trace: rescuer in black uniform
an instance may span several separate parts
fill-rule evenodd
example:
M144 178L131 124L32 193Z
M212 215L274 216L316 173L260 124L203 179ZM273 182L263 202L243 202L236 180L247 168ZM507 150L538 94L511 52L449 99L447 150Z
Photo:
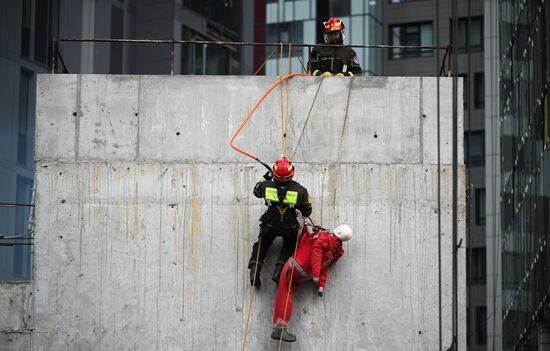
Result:
M299 210L304 217L310 216L312 209L310 199L306 188L292 180L294 173L294 167L290 161L283 157L274 164L272 173L274 177L272 181L271 172L267 172L256 185L253 192L256 197L264 199L268 208L260 218L260 227L259 240L254 244L248 267L250 271L250 283L254 287L254 276L256 275L255 287L261 287L260 272L267 252L276 236L281 236L283 240L283 245L276 263L276 267L272 278L277 284L284 264L292 255L295 248L299 227L296 210Z
M316 47L312 49L308 66L310 73L314 76L329 76L333 75L342 76L353 76L362 74L362 70L359 61L355 52L352 48L348 47L333 46L327 47ZM337 18L331 18L323 23L325 32L324 34L325 44L342 45L344 37L343 31L345 27L342 21Z

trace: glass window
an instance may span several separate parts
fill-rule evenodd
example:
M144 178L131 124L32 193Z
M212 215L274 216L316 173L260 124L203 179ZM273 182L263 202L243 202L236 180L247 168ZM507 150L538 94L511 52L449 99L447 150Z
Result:
M301 0L297 1L294 1L294 20L304 20L309 19L311 18L310 13L310 5L309 1L305 0Z
M457 48L459 52L467 51L468 43L470 47L470 51L478 51L483 49L483 17L470 17L470 25L468 25L468 18L467 17L463 18L459 18L458 23ZM453 23L451 19L450 24L450 33L452 38ZM466 39L469 38L469 41Z
M364 16L351 16L350 30L346 33L350 38L351 44L362 45L366 42L365 39L364 32L363 28L365 27L364 22ZM354 48L355 52L359 48Z
M475 192L475 221L476 225L485 225L486 223L486 190L484 189L476 189Z
M467 260L466 260L468 280L470 285L482 285L486 284L486 249L483 247L475 247L467 250Z
M206 66L204 60L203 62L204 45L198 44L186 44L182 46L182 51L181 58L182 62L181 69L182 74L195 74L200 75L206 73ZM187 27L182 25L182 40L194 40L201 41L206 39L199 35Z
M278 22L278 4L276 3L268 3L266 6L266 24L274 23Z
M110 43L111 52L110 53L110 74L121 74L123 66L123 43ZM111 38L120 39L124 37L123 29L124 19L124 14L123 10L115 6L111 6Z
M284 4L284 20L285 22L294 20L294 1L285 1Z
M33 135L33 131L29 130L30 126L30 97L31 81L33 77L33 72L23 69L22 68L20 75L19 100L18 146L17 153L17 162L22 165L26 165L30 162L32 162L29 152L30 151L28 147L29 143L29 135Z
M27 280L31 279L31 252L30 240L17 240L18 245L14 246L13 265L13 280ZM16 198L18 203L30 204L32 196L33 180L21 176L17 176L17 185ZM16 210L16 235L20 235L28 233L31 228L29 219L31 207L18 207Z
M330 12L331 17L335 17L348 16L350 13L350 0L330 0Z
M469 131L464 133L464 154L465 164L470 167L483 166L484 164L484 131ZM469 137L471 134L471 140Z
M550 125L549 112L548 91L545 95L544 100L544 131L545 135L544 140L547 144L550 140Z
M352 15L357 14L362 14L365 12L363 7L364 1L365 0L351 0L351 13Z
M206 65L206 74L217 75L223 75L230 74L231 59L232 57L230 49L222 46L215 45L211 45L207 47L207 56L208 58L205 63Z
M34 37L34 60L46 65L49 63L52 51L52 39L57 36L59 15L59 0L43 0L41 1L36 1Z
M205 17L214 21L235 32L240 32L241 16L241 5L242 1L224 0L183 0L182 5L189 8Z
M31 0L23 0L22 7L23 5L22 16L22 24L21 47L21 55L28 58L30 57L31 27L31 19L32 15L31 10Z
M467 74L460 74L457 76L463 78L463 107L464 111L467 111L468 109L469 95L469 84Z
M415 23L391 25L389 28L390 32L390 45L395 46L432 46L432 22L426 22L424 23ZM432 55L432 49L408 48L393 48L390 52L390 59L397 59L413 57L423 57Z
M271 24L266 25L266 42L271 43L298 43L300 44L304 42L304 22L300 21L296 21L294 22L287 22ZM293 48L292 55L302 55L302 50L298 48ZM283 55L288 55L288 46L283 46ZM266 48L266 51L271 52L273 48Z
M474 108L477 109L483 109L484 107L485 100L484 81L484 73L475 73L474 76Z
M487 310L486 306L480 306L476 308L476 323L475 321L476 329L476 334L475 341L476 339L476 344L481 345L485 345L487 340Z
M59 0L43 0L39 1L23 0L22 17L21 48L21 55L45 65L49 64L52 53L52 39L58 36L59 10Z

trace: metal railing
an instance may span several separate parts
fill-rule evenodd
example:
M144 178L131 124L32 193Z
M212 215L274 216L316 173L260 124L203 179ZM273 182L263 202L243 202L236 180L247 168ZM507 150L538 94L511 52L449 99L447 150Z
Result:
M308 62L313 47L342 47L372 49L438 50L444 50L445 52L439 70L439 75L444 76L452 71L452 46L425 46L383 45L345 45L323 44L306 44L284 43L268 43L246 42L214 41L190 40L160 39L124 39L102 38L67 38L57 39L53 38L53 54L51 60L51 73L57 73L59 62L62 66L62 73L69 73L68 68L64 61L60 48L60 43L118 43L141 44L161 44L170 46L170 75L174 75L175 49L175 45L200 45L229 46L278 47L282 58L283 50L301 48L308 48ZM257 73L269 58L266 58L261 66L255 71ZM307 70L300 60L305 71ZM447 70L444 69L447 62Z

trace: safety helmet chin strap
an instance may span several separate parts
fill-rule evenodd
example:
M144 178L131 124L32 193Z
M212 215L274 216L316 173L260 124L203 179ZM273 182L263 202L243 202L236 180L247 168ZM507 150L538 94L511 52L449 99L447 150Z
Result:
M341 45L343 44L343 40L344 42L346 35L345 37L344 29L343 29L339 31L340 33L340 37L336 43L336 44ZM323 36L325 43L330 44L328 40L328 33L323 33Z

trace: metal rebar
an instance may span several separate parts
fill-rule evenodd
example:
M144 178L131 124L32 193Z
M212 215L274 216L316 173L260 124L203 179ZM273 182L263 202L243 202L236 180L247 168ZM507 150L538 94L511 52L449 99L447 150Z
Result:
M34 240L34 237L0 237L0 240L32 240L30 241Z
M116 39L94 38L64 38L59 40L61 42L109 42L145 44L149 43L164 44L192 44L215 45L244 46L280 46L281 43L266 43L244 42L213 41L193 40L182 40L160 39L155 40L151 39ZM341 47L364 48L379 48L383 49L388 48L417 49L424 49L443 50L447 49L447 46L403 46L381 45L343 45L321 44L296 44L292 43L292 46L297 47Z
M472 211L472 198L471 196L473 187L471 185L471 124L472 102L470 98L471 94L470 86L472 86L473 78L471 70L470 34L471 22L471 0L467 0L467 14L468 22L466 28L466 39L467 61L467 77L466 81L463 81L463 93L465 89L464 85L468 84L466 92L467 93L468 111L468 140L466 145L468 152L466 156L467 161L466 174L466 183L470 190L467 194L471 195L467 198L466 225L467 234L466 241L466 252L470 254L467 255L467 262L468 271L466 272L467 280L467 288L466 305L467 311L471 314L472 300L471 281L473 265L472 252L472 227L471 223ZM473 345L472 337L468 338L466 347L469 348ZM476 329L472 328L477 333Z
M53 46L51 62L51 72L52 74L56 73L55 71L57 60L56 61L58 50L58 42L56 38L53 38L52 40Z
M173 39L171 42L171 51L170 55L171 59L171 65L170 74L173 75L174 73L174 50L175 44Z
M31 246L34 244L32 243L0 243L0 246L10 247L15 246Z
M441 248L441 170L441 149L440 126L440 79L441 71L443 70L448 50L447 46L438 75L437 71L439 64L439 50L436 50L436 74L437 96L437 211L438 217L437 221L438 225L438 341L439 351L443 351L442 322L442 274L441 259L442 255ZM435 20L436 22L436 44L438 47L440 42L439 31L439 0L435 0L436 2L435 6L436 12Z
M458 116L457 95L458 80L457 79L457 55L451 52L452 56L452 115L452 350L458 351L458 283L457 281L458 277L457 260L458 248L457 241L458 237L457 228L457 201L458 197L457 184L458 167L457 132L458 128L457 123ZM452 34L451 41L452 49L455 49L457 44L458 19L457 14L457 0L451 0L452 10Z
M0 203L0 207L34 207L34 205L32 204L27 204L9 203Z
M67 74L68 73L69 73L68 69L64 61L61 53L59 49L58 48L57 56L58 56L61 63L63 67L62 72Z
M444 74L445 64L447 61L447 57L450 51L451 46L447 46L441 63L441 67L439 71L439 76L445 75ZM439 51L437 51L437 55L439 55Z

